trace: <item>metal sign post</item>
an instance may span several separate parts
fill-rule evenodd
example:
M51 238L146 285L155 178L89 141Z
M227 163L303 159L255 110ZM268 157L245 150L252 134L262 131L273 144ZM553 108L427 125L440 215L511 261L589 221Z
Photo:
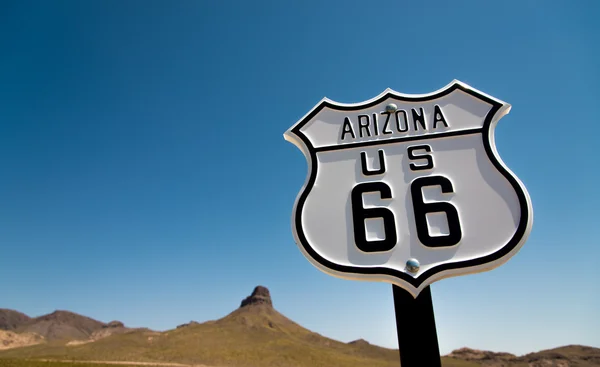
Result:
M387 282L393 284L400 350L404 367L416 366L417 354L421 365L434 366L440 363L429 285L443 278L490 270L508 261L524 244L532 227L533 216L530 198L523 184L502 162L495 147L494 132L497 121L509 112L510 105L458 81L454 81L441 89L429 94L414 95L404 94L388 89L374 99L354 104L341 104L325 98L287 131L283 137L299 148L307 159L309 169L306 181L297 198L292 213L292 229L296 244L311 263L328 274L347 279ZM436 355L430 363L423 363L424 352Z
M441 362L430 287L428 286L415 298L403 289L393 284L394 309L395 308L397 332L401 366L418 366L441 367Z

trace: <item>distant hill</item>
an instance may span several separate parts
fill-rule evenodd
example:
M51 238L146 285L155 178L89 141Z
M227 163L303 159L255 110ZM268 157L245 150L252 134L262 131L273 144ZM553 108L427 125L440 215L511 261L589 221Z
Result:
M61 310L57 310L52 313L33 318L14 310L6 309L0 309L0 330L9 331L13 331L19 334L32 336L36 335L41 338L22 338L19 340L31 340L39 344L40 340L47 341L60 341L64 343L71 342L71 345L78 344L76 341L93 341L114 334L126 332L133 329L126 328L120 321L114 321L106 323L84 316L72 312ZM17 343L5 341L15 339L15 334L2 333L0 336L0 343L15 345L22 345L27 344L23 341Z
M164 332L158 332L147 329L129 329L118 323L106 324L71 313L45 318L63 325L77 325L76 330L87 335L87 339L65 342L64 338L52 338L40 344L0 351L0 358L16 358L101 361L159 362L180 363L189 365L200 364L208 366L253 367L338 367L370 366L375 367L399 367L399 351L380 347L361 339L348 343L337 341L312 332L284 316L275 309L268 289L258 285L250 295L242 300L239 308L219 319L201 323L194 321ZM579 367L600 366L600 349L576 346L568 346L518 357L507 353L495 353L462 348L443 358L443 367L473 367L477 366L502 367L508 366L521 367Z
M565 346L528 354L517 358L518 361L526 362L532 367L555 366L583 367L594 366L600 366L600 349L587 346L577 345L568 345L570 346Z
M74 313L68 311L58 310L55 312L32 319L18 327L15 331L24 332L35 333L42 336L48 340L84 340L89 338L93 332L102 329L105 325L105 323Z
M447 356L454 359L480 363L478 365L489 367L502 367L506 366L523 367L583 367L600 366L600 349L585 346L575 345L566 346L528 354L519 357L508 353L499 353L463 348L454 351Z
M0 330L8 330L6 331L14 330L18 327L26 323L32 319L28 316L18 311L7 309L0 309Z

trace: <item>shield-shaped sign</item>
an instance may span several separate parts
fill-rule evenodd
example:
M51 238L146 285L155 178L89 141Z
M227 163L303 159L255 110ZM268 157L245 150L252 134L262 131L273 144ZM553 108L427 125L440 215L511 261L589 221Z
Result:
M510 110L510 105L458 81L454 81L445 87L433 93L418 95L404 94L388 89L373 99L358 104L341 104L325 98L284 134L285 139L296 145L306 156L309 168L307 179L296 200L292 216L292 227L296 242L303 253L316 267L331 275L349 279L389 282L405 289L415 297L428 285L442 278L489 270L504 263L519 250L526 240L532 227L532 212L531 201L525 187L500 159L494 143L494 131L497 121Z

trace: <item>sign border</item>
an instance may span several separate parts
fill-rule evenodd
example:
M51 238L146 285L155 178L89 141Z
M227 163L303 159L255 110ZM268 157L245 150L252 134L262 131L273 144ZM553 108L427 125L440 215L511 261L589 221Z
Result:
M378 96L364 102L348 104L336 102L325 97L301 119L284 133L284 139L296 145L304 154L308 164L308 173L304 184L297 196L293 207L291 224L295 241L305 257L315 266L327 274L345 279L367 281L380 281L394 284L406 290L416 298L423 289L436 281L449 277L470 274L492 270L508 261L525 243L531 231L533 223L533 212L531 199L525 187L515 174L504 164L497 151L494 138L494 130L498 121L511 110L511 106L507 103L490 96L456 79L437 91L425 94L403 94L388 88ZM315 148L301 130L312 118L325 108L341 111L359 110L371 107L387 99L408 102L421 102L434 100L449 94L455 90L459 90L493 105L484 120L484 124L481 130L485 150L492 163L514 188L520 204L521 218L514 235L499 251L474 259L446 263L435 266L416 277L404 272L384 267L363 267L340 265L323 258L315 251L307 240L300 220L304 204L315 182L318 168L317 153L320 150Z

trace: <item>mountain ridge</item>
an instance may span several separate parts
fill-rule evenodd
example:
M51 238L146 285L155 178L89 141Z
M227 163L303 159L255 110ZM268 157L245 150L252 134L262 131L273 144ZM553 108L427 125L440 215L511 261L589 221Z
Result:
M339 366L397 366L399 359L398 350L374 345L363 339L344 342L329 338L304 328L275 309L269 290L263 286L256 286L252 293L240 302L240 306L219 319L202 322L193 321L165 331L155 331L145 328L128 328L119 321L103 322L65 310L57 310L49 314L23 321L25 325L17 325L15 333L29 333L35 344L14 347L0 351L0 358L18 358L88 360L198 364L210 366L296 366L300 367ZM484 351L467 348L456 349L442 358L444 366L465 367L483 366L492 367L514 366L519 367L561 366L577 367L600 366L600 349L586 346L569 345L518 356L509 353ZM77 330L76 338L57 337L48 330L38 326L48 337L33 338L32 325L46 326L51 322L59 330L67 330L66 336ZM15 313L6 311L14 318Z
M18 311L10 309L0 309L0 330L6 331L10 331L21 334L39 335L44 341L83 341L91 339L96 339L102 336L107 336L113 333L122 332L130 329L125 327L123 323L119 321L112 321L108 323L96 320L90 317L66 310L55 310L49 313L35 317L31 317ZM8 339L8 334L4 334L4 339Z

